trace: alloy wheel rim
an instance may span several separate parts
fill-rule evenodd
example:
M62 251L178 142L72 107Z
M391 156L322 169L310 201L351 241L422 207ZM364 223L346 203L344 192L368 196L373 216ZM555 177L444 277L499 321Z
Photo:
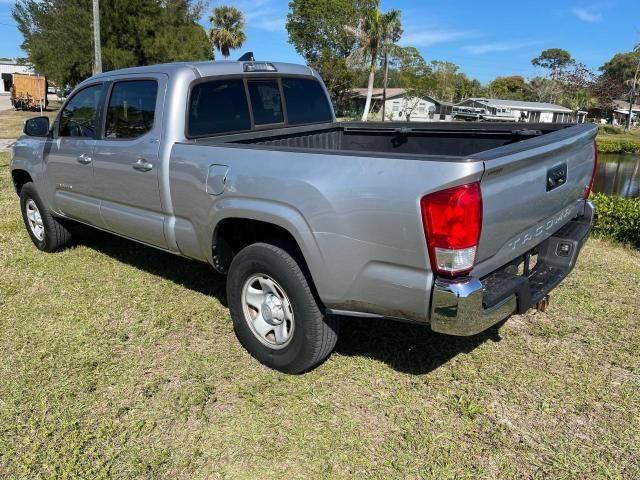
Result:
M28 199L25 205L25 209L29 227L33 235L41 242L44 238L44 224L41 215L37 206L33 199Z
M274 349L280 349L286 347L292 339L295 326L293 309L290 300L282 287L272 278L265 274L255 274L247 279L242 290L242 305L244 318L256 338L267 347Z

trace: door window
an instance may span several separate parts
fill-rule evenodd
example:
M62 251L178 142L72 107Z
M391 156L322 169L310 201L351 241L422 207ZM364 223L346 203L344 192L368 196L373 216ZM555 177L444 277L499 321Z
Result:
M97 111L102 89L102 85L94 85L86 88L74 95L64 108L60 117L59 131L58 135L64 137L76 137L93 138L95 132Z
M134 80L130 81L123 81L115 83L112 89L107 110L105 135L106 139L131 139L143 135L152 129L154 121L156 101L158 86L156 80Z

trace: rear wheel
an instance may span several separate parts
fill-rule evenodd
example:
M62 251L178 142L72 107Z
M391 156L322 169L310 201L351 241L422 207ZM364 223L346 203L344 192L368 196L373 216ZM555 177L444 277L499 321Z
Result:
M61 250L68 246L71 240L71 234L67 227L58 220L52 216L43 204L32 182L28 182L21 187L20 192L20 204L24 223L31 239L36 247L42 251L53 252Z
M289 252L277 246L264 243L256 243L245 248L236 255L231 264L227 281L227 298L237 337L250 354L267 366L286 373L299 373L310 369L328 357L337 342L338 319L323 315L300 265Z

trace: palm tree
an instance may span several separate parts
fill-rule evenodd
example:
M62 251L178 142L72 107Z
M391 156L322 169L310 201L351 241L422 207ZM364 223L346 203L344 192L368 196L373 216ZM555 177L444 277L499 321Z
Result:
M349 63L356 65L367 65L369 69L368 89L362 121L366 121L369 113L376 70L379 59L383 58L386 64L388 56L394 52L397 47L396 43L400 38L402 31L400 20L401 13L398 9L383 13L376 8L369 11L360 23L359 28L345 27L358 41L358 46L349 57Z
M244 16L241 11L234 7L224 5L213 9L213 15L209 19L211 26L209 33L209 37L214 48L218 49L225 59L229 57L231 49L235 49L240 48L247 38L243 31L245 24Z
M631 121L633 113L633 107L636 95L637 95L637 90L636 88L638 84L640 71L640 42L634 46L633 52L637 55L637 62L635 70L635 74L633 79L626 82L630 85L629 102L629 110L625 128L626 132L630 129L631 125Z

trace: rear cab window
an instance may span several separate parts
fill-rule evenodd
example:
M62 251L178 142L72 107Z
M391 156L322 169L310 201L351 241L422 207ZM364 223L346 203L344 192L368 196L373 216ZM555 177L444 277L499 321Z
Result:
M223 79L200 79L191 88L188 104L186 136L190 139L228 133L239 133L262 128L333 122L333 116L330 103L320 82L312 78L295 77L255 78L245 76Z

